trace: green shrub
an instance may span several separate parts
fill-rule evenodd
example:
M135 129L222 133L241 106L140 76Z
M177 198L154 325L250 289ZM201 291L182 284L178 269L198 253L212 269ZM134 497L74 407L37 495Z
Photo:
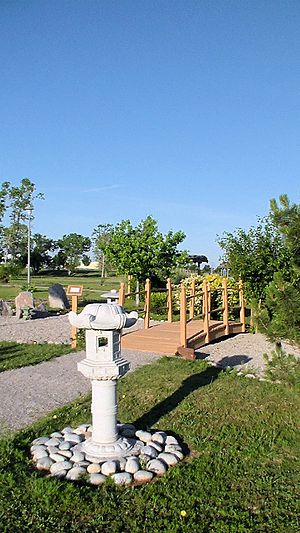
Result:
M264 358L266 362L265 376L272 381L279 381L287 385L296 387L300 388L300 359L291 354L289 354L278 345L275 350L273 350L269 358L267 354L263 354Z

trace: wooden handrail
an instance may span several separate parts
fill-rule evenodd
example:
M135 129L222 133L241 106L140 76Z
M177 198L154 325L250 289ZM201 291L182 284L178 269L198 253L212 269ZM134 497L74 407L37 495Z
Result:
M119 305L124 306L125 298L125 283L122 282L120 285L119 292L119 297L118 301Z
M166 291L167 289L167 299L168 317L168 322L171 323L172 323L172 285L171 280L169 277L167 280Z
M239 289L240 309L240 321L242 325L242 332L245 332L246 330L245 311L245 304L243 286L243 282L241 279L239 282Z
M204 325L205 341L207 343L209 343L210 338L209 325L210 320L209 313L209 307L210 291L208 291L208 286L206 281L203 281L202 285L203 295L203 321Z
M192 279L191 288L190 300L189 311L189 318L192 319L194 318L195 306L195 280L194 278Z
M229 335L229 321L228 302L228 293L227 278L224 278L222 282L222 287L223 291L222 295L223 301L223 323L225 327L225 335Z
M187 347L187 336L186 315L186 291L185 287L183 283L181 283L180 294L180 346L181 346L185 348Z
M145 309L144 325L144 329L149 329L150 325L150 315L151 295L151 283L149 278L147 278L145 284L145 304L144 311Z

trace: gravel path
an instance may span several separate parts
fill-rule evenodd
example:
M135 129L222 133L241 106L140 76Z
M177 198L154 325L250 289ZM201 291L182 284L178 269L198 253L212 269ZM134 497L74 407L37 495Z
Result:
M10 370L0 373L0 432L9 429L15 430L26 426L52 410L65 404L90 391L90 381L82 376L77 370L77 364L84 356L84 352L78 352L59 357L37 365L14 370ZM203 347L197 353L198 358L205 359L224 368L230 366L262 377L265 364L263 357L264 352L270 354L274 347L260 334L241 334ZM68 343L70 339L70 327L67 315L26 321L14 318L0 318L0 340L23 342L37 342ZM153 362L162 355L146 352L140 352L129 350L123 350L124 357L131 362L131 371L139 366ZM300 351L286 346L288 353L294 353L300 357ZM142 327L142 320L133 329Z

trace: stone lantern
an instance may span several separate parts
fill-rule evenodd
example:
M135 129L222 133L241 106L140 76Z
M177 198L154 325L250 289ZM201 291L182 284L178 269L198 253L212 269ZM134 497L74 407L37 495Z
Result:
M134 455L139 453L137 440L119 436L117 425L117 380L129 370L130 366L129 362L122 358L120 347L121 330L134 325L138 317L136 312L126 313L119 304L88 304L80 314L69 312L69 318L71 325L77 328L86 330L86 358L78 363L78 369L83 375L91 380L92 386L92 436L83 443L77 446L90 456L105 459L109 458L116 459L129 455Z

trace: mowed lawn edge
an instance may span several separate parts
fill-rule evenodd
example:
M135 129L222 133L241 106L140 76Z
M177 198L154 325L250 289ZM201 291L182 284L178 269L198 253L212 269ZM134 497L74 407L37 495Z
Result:
M18 343L16 342L0 341L0 373L5 371L38 364L38 363L52 359L69 353L73 351L70 344L34 343L30 344L26 343Z
M299 397L296 390L282 385L251 380L207 366L204 361L189 362L176 358L163 358L157 362L143 367L121 379L119 383L119 419L123 422L132 422L142 428L153 427L173 432L180 437L188 453L186 460L169 470L167 475L146 486L131 488L116 488L111 481L98 488L81 483L70 483L47 477L34 470L29 451L31 441L38 436L47 435L68 425L75 426L90 421L90 396L78 400L40 420L30 428L0 439L0 482L1 500L0 521L5 532L35 531L160 532L188 531L207 532L282 531L295 532L299 530L297 502L297 493L299 479L297 429L299 422Z

